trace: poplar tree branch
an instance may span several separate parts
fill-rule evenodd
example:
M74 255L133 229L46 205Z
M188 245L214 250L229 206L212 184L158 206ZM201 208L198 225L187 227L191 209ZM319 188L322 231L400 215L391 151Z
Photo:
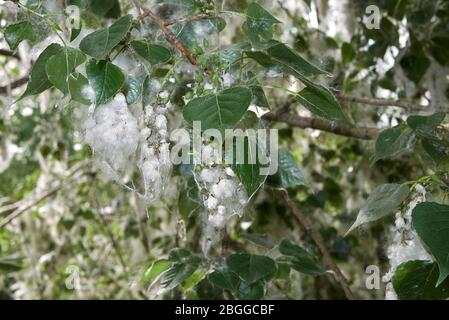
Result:
M29 78L28 74L27 76L14 81L11 83L7 85L3 86L0 87L0 94L5 94L9 92L7 91L23 86L21 85L25 85L28 82Z
M264 119L274 121L286 123L288 125L305 129L309 128L332 133L343 136L366 140L370 140L375 139L382 130L377 128L355 127L343 124L328 121L320 118L304 117L285 112L278 114L275 112L270 112L263 116Z
M399 100L372 98L364 97L348 96L336 93L335 95L338 100L347 102L351 102L361 104L380 106L389 107L397 107L405 109L409 111L422 111L428 109L426 106L418 105L403 101Z
M147 17L150 17L159 27L166 37L191 64L196 66L197 62L196 58L185 45L181 43L174 33L167 27L163 21L150 10L143 7L139 0L132 0L137 9L142 13L138 16L138 20L142 20Z
M12 57L16 59L20 60L20 56L16 53L15 52L3 49L0 49L0 55L7 57Z
M354 296L350 288L347 280L340 269L335 262L325 244L325 242L321 235L313 226L309 220L303 212L299 208L295 202L291 199L286 190L280 191L286 204L292 212L299 223L305 230L310 236L317 246L323 256L325 262L328 266L333 272L336 280L342 288L348 300L354 300Z
M213 14L211 13L201 13L196 15L195 15L179 19L174 19L164 22L164 26L168 27L169 26L180 23L194 21L198 20L207 19L213 16Z

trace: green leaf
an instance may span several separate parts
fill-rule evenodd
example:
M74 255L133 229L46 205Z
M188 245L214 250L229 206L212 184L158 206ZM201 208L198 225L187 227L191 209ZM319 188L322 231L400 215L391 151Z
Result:
M65 94L69 93L68 92L68 81L69 75L73 72L76 67L85 62L86 57L80 50L72 48L66 47L48 59L46 66L46 70L49 81L58 89Z
M200 258L192 255L188 250L184 249L174 249L170 252L169 259L171 263L170 267L165 271L162 277L161 282L162 287L169 289L172 289L182 283L192 275L198 268L200 264L201 260Z
M256 282L251 284L248 284L243 281L240 284L239 289L233 293L236 298L240 300L259 300L263 298L265 291L265 286L263 282L261 281Z
M435 137L427 138L422 136L420 142L421 148L419 149L421 157L425 163L430 166L435 166L444 170L444 168L448 168L449 162L449 149L447 141L443 139L439 139Z
M76 101L85 105L91 105L93 102L89 100L86 96L86 92L83 92L89 85L88 79L81 74L77 73L69 76L68 81L68 89L72 99Z
M20 99L32 95L38 94L52 87L52 83L48 79L46 71L46 65L49 59L56 54L63 48L58 44L51 44L42 52L34 64L31 73L30 79L26 90Z
M234 145L233 159L231 167L243 185L247 193L249 199L253 197L253 196L263 184L267 178L267 174L263 170L268 168L268 164L264 167L262 166L261 157L266 157L264 148L258 143L256 135L251 138L246 136L243 141L243 153L237 150L237 146ZM228 159L232 159L229 154L230 150L226 150L226 155ZM238 155L243 155L243 161L238 161Z
M418 204L413 210L412 215L413 225L422 241L424 242L430 252L435 258L439 267L439 276L437 285L440 285L446 278L449 274L449 206L432 202L426 202Z
M172 26L172 30L175 35L180 42L184 44L187 48L191 49L199 45L198 41L204 39L208 36L219 33L222 29L223 30L226 24L225 20L219 17L213 17L208 19L203 19L191 21L187 21L183 23L176 24Z
M132 18L129 14L120 18L113 23L110 27L99 30L92 33L84 37L80 43L79 47L82 51L88 55L93 57L99 60L105 59L114 48L124 39L130 28L132 23Z
M4 30L4 36L6 41L11 49L12 50L17 49L18 45L24 40L28 40L32 43L38 39L33 29L32 24L28 21L23 21L7 26Z
M413 129L418 136L425 137L434 137L433 132L443 121L447 113L441 112L428 116L421 116L417 115L408 117L407 122L408 126Z
M136 53L146 60L151 64L166 63L172 58L170 50L163 46L155 44L152 44L146 41L140 40L134 40L136 41L131 41L130 45Z
M233 129L243 116L250 105L251 99L251 93L247 88L238 86L226 89L217 94L212 94L196 98L190 101L183 109L183 115L185 120L192 126L194 121L201 121L202 130L206 130L212 128L220 130L224 134L225 129Z
M330 75L329 73L317 67L306 60L284 44L276 41L271 41L271 46L266 49L266 53L259 51L251 52L253 51L246 51L245 54L256 61L263 66L267 68L274 68L276 67L283 72L294 76L307 85L313 85L313 83L306 77L322 75Z
M126 100L128 104L133 104L135 103L141 98L143 89L143 83L135 78L129 77L126 82L125 85L124 91L125 91Z
M374 162L386 158L397 157L411 151L415 144L416 136L412 129L406 126L400 125L395 127L391 128L385 130L380 133L376 140L375 147L375 151Z
M399 299L404 300L441 300L449 298L449 280L446 280L437 287L438 273L438 268L437 264L432 262L415 260L416 261L409 261L402 264L398 267L392 280L395 291Z
M318 116L325 118L331 121L344 122L349 122L343 112L339 103L332 93L326 87L319 85L311 85L300 91L296 97L299 102L310 111Z
M283 189L302 185L306 186L307 182L294 157L287 149L283 148L278 151L278 170L275 175L269 176L268 181L270 185L274 187Z
M218 287L228 290L232 292L236 292L239 288L241 280L240 279L236 273L228 271L214 271L213 273L209 274L208 279L212 284Z
M270 56L272 58L283 67L284 71L286 71L291 74L297 77L302 81L307 84L307 79L303 79L306 77L321 75L325 75L330 76L328 72L323 70L312 64L308 61L303 58L298 54L284 44L282 43L276 43L276 44L268 48L267 52Z
M119 90L120 90L124 83L125 77L120 68L109 62L105 61L98 61L98 63L92 59L86 65L86 71L89 82L95 93L96 98L95 103L97 106L105 103L112 99Z
M117 17L121 15L120 14L121 8L120 10L120 5L118 0L89 0L89 7L92 12L96 15L100 17L118 18Z
M249 4L246 13L247 19L243 25L243 30L250 40L254 47L261 47L273 38L273 31L272 29L273 25L280 22L261 6L255 2Z
M347 232L346 235L359 226L366 223L375 221L389 214L401 204L409 194L409 187L405 184L396 184L384 184L377 187L375 189L370 195L360 210L355 222Z
M186 291L192 288L202 281L207 275L207 271L205 270L196 270L193 274L186 279L183 284L182 287L183 290Z
M285 239L279 244L279 249L280 253L291 258L289 261L292 268L297 271L309 275L316 276L325 274L326 272L321 266L317 264L313 256L308 252L304 249L289 240Z
M154 261L150 267L145 271L140 280L141 283L148 284L152 283L155 278L165 271L170 267L170 263L169 261L165 259L161 259L161 260Z
M270 258L266 256L255 255L247 254L231 254L226 260L229 270L235 273L243 280L250 284L254 283L259 280L274 276L276 269L276 265L274 261Z

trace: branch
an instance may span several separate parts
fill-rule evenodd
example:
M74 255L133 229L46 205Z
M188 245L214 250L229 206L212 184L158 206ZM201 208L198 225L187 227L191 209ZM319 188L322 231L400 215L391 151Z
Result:
M29 78L28 74L27 76L14 81L11 83L5 86L1 86L0 89L0 94L7 94L9 90L11 90L19 87L27 83L29 79Z
M362 97L348 96L340 94L335 94L336 98L341 101L343 101L363 104L379 106L392 107L397 107L405 109L411 111L422 111L428 109L424 106L420 105L415 105L404 101L398 100L381 99L375 98Z
M65 182L61 181L54 187L40 195L31 201L27 204L21 205L24 203L29 201L23 200L19 201L19 205L17 207L12 213L2 220L0 222L0 229L3 228L9 224L24 213L44 200L57 193L66 185L74 181L74 175L86 166L90 162L83 162L71 168L67 178L73 178L69 182Z
M8 57L12 57L17 59L20 60L20 56L16 53L15 52L3 49L0 49L0 55Z
M211 13L201 13L196 15L195 15L179 19L175 19L164 22L164 26L168 27L169 26L180 23L194 21L198 20L207 19L213 16L213 14Z
M174 33L167 27L163 21L150 10L143 7L139 0L132 0L137 9L142 13L138 16L138 20L142 20L147 17L150 17L159 27L166 37L180 52L192 65L197 65L197 61L195 56L190 52L188 48L183 45L178 39Z
M343 136L366 140L370 140L376 138L381 131L381 129L373 128L358 127L354 127L347 125L343 124L335 123L319 118L303 117L296 115L288 113L282 113L277 115L275 112L271 112L264 115L263 118L269 120L286 123L287 124L304 129L309 128L328 132Z
M327 248L325 244L324 240L321 235L312 225L308 219L293 200L289 196L287 191L283 190L281 192L285 202L290 209L293 213L295 217L300 224L310 236L317 246L322 254L326 264L329 266L334 273L335 278L342 288L348 300L354 300L354 296L348 284L347 280L335 262Z

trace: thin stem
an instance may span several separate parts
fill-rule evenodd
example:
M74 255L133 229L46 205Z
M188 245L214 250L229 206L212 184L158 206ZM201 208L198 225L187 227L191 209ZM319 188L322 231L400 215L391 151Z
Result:
M283 190L281 192L284 200L286 204L290 209L299 223L305 230L310 236L317 246L322 254L326 264L329 266L334 273L335 278L342 288L348 300L354 300L354 296L349 286L346 278L340 269L335 262L325 244L325 242L321 235L313 226L308 219L293 200L289 196L287 191Z

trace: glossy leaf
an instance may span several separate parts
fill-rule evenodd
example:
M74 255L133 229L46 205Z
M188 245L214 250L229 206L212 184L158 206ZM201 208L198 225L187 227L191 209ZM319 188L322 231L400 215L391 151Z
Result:
M145 272L142 276L140 280L141 282L146 283L152 283L156 278L158 276L168 269L170 265L170 261L166 260L167 259L163 259L155 261L152 264Z
M80 43L79 47L82 51L88 55L93 57L98 60L105 59L109 54L124 38L128 32L131 26L132 22L132 18L129 14L120 18L113 23L110 27L99 30L92 33L84 37Z
M254 283L257 281L274 275L276 271L276 265L274 261L270 258L265 256L246 254L231 254L226 260L229 270L235 273L243 280L250 284Z
M414 260L403 263L398 267L392 280L395 291L399 299L404 300L441 300L449 298L449 279L437 286L438 274L438 267L436 263L425 261Z
M32 43L38 39L33 29L31 22L27 21L23 21L7 26L4 30L4 37L9 46L11 50L17 49L18 45L24 40L28 40Z
M208 279L212 284L218 287L234 292L238 290L240 285L241 280L240 279L237 275L236 273L228 271L214 271L213 273L209 274Z
M449 274L449 206L432 202L426 202L418 204L413 210L412 215L413 225L422 241L423 241L430 252L435 258L439 267L439 275L437 283L440 284L446 279Z
M95 102L96 106L104 104L112 99L115 95L122 87L126 78L120 68L109 62L103 60L103 61L96 62L95 60L90 60L86 65L86 71L89 82L95 93Z
M251 100L251 93L247 88L238 86L226 89L216 94L212 94L196 98L190 101L183 109L183 115L188 124L193 125L193 121L201 121L201 126L202 130L206 130L212 128L220 130L223 134L226 129L233 129L244 115L250 104Z
M290 267L297 271L309 275L316 276L325 274L327 272L318 264L317 264L313 256L308 252L304 249L290 241L285 239L280 243L279 248L280 253L290 258Z
M250 40L254 47L259 47L265 44L273 38L273 32L272 28L274 24L278 23L280 22L261 6L254 2L250 3L247 9L246 14L247 19L243 25L243 30Z
M269 176L268 181L270 185L274 187L283 189L303 185L307 185L307 182L294 157L287 149L283 148L278 151L278 170L275 175Z

